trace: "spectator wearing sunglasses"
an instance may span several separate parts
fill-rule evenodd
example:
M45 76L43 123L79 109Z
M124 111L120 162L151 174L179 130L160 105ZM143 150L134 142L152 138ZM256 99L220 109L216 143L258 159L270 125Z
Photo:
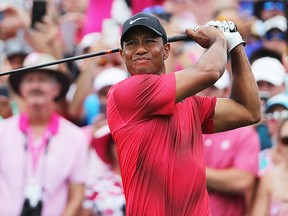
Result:
M283 57L285 53L286 54L287 43L285 39L287 28L287 19L283 16L278 15L271 18L270 18L264 22L265 32L263 39L262 38L263 47L266 48L273 50L277 52Z
M262 176L268 171L276 164L277 164L281 161L279 156L278 158L278 153L281 152L281 145L278 145L277 139L278 127L280 121L284 119L288 118L288 95L282 93L272 97L267 101L266 106L265 115L266 123L269 133L269 138L272 144L273 145L269 148L263 149L259 154L259 176Z
M255 1L254 8L254 13L260 20L264 21L268 19L278 15L285 16L285 10L287 6L284 0L271 0L269 1Z
M251 68L258 86L259 93L261 100L262 111L262 115L261 122L256 125L256 129L259 135L261 143L261 149L270 148L272 145L268 128L266 123L265 114L265 108L267 100L276 95L285 92L286 84L285 85L286 73L285 68L278 58L271 57L265 56L267 57L261 57L256 60L255 59L251 65Z
M270 153L272 159L275 165L261 177L255 198L252 212L252 216L264 215L281 216L288 215L288 183L287 185L288 177L288 118L284 118L280 123L277 132L277 147L273 148Z

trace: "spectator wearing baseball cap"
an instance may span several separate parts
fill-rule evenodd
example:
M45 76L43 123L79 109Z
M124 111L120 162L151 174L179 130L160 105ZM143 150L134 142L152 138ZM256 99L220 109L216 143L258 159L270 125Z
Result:
M284 93L280 93L270 98L266 103L265 111L266 123L270 134L272 145L273 146L275 145L276 139L275 141L277 130L277 128L280 121L288 117L288 95Z
M287 48L286 39L287 24L287 20L284 16L278 15L267 19L264 23L265 33L262 40L263 46L265 48L267 48L275 51L282 55L287 52L286 51L286 46Z
M98 97L93 86L93 82L98 75L100 73L104 70L111 68L117 68L123 71L124 65L122 59L118 53L111 53L106 55L97 56L93 58L88 58L78 61L77 65L79 69L79 75L74 82L71 87L68 94L68 101L70 101L69 108L69 114L75 123L82 126L91 124L93 123L93 119L99 112L99 106L100 102ZM106 50L110 49L115 48L113 44L106 40L105 39L105 34L97 32L98 33L91 33L86 35L76 49L81 53L83 52L83 54L88 53L99 52L99 50Z
M111 215L125 215L125 200L123 191L122 182L120 175L120 171L115 143L110 132L107 122L106 113L107 94L110 88L115 84L122 81L128 77L128 72L116 68L110 68L102 71L95 79L93 85L96 92L99 98L100 104L100 114L95 117L93 124L83 127L84 132L88 138L90 144L90 148L88 174L88 178L86 184L86 193L85 200L83 203L83 215L88 212L90 213L103 215L107 212L111 212Z
M269 57L263 57L256 60L252 63L251 68L258 86L260 93L260 95L264 93L266 93L268 98L277 94L285 91L285 87L286 71L283 65L280 61L275 58Z
M286 92L285 91L286 86L285 82L286 76L286 72L284 67L280 60L276 58L267 56L265 57L261 57L253 61L251 68L258 86L262 109L262 119L260 123L255 126L259 136L261 143L261 149L270 148L272 145L271 138L268 126L267 126L265 110L266 110L266 103L268 99L278 94Z

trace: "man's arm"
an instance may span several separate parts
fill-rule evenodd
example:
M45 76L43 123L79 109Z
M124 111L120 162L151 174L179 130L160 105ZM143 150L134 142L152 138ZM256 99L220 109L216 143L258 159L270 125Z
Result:
M207 167L206 170L207 186L208 190L213 190L225 193L240 194L244 194L254 186L255 180L255 175L247 171L234 168L224 169L215 169Z
M257 85L251 70L250 64L247 57L243 45L238 45L230 52L231 56L232 78L232 82L231 93L230 98L221 99L217 99L217 103L215 111L214 120L214 132L217 132L229 130L244 126L250 125L259 122L261 117L260 110L260 100Z
M207 49L195 64L188 68L175 73L176 81L176 103L190 96L194 95L199 92L208 87L213 85L221 76L224 72L227 61L227 46L226 39L222 31L214 27L201 26L195 31L192 29L187 29L186 34L204 48Z
M259 183L257 187L256 194L254 198L254 202L252 207L251 216L266 215L268 214L269 202L270 198L270 186L268 185L271 185L271 176L269 175L264 175L264 176L260 178Z
M63 216L78 216L84 199L84 185L82 184L78 184L72 183L69 185L68 198L68 199L66 207L62 215Z

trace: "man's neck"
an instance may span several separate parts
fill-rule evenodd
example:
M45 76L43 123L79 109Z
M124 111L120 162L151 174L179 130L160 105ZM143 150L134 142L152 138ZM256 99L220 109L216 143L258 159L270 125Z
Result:
M46 126L49 122L53 112L54 112L54 109L48 107L45 109L28 109L27 111L29 118L29 123L32 128L35 127L37 127Z

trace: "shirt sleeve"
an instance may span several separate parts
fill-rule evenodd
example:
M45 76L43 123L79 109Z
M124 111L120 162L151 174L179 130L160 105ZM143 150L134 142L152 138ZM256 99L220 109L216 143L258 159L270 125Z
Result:
M199 116L201 123L202 127L202 131L204 134L213 133L214 129L213 120L215 110L216 102L216 97L212 97L204 96L206 97L200 96L195 96L195 100L196 99L199 112Z
M155 75L135 75L113 86L109 93L113 94L113 98L115 106L119 113L121 113L121 117L125 122L130 121L141 121L156 115L172 115L175 107L176 89L176 84L174 72L169 74ZM108 102L110 96L112 96L108 94Z

